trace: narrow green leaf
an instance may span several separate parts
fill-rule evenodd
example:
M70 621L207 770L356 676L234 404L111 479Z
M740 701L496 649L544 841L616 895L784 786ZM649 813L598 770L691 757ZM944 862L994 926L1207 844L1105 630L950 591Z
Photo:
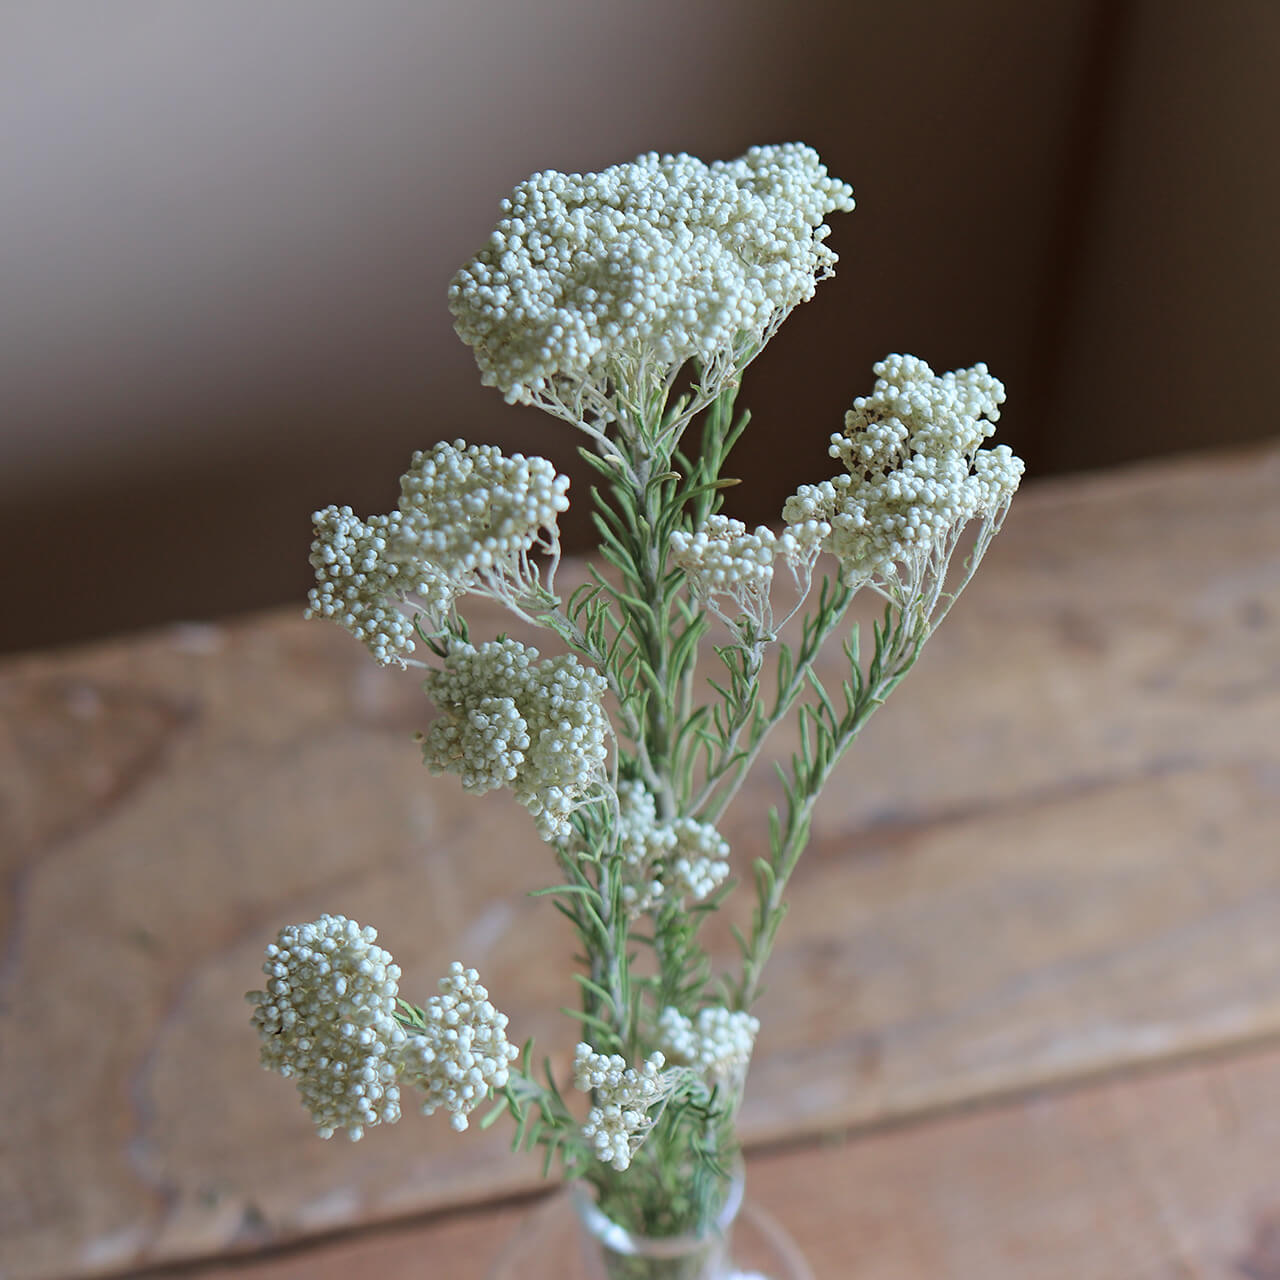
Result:
M590 886L577 884L562 884L529 891L527 896L536 898L549 895L566 894L570 895L577 894L592 898L598 898L598 892Z
M611 1025L598 1017L585 1011L562 1007L560 1011L563 1015L592 1028L600 1032L612 1040L616 1039L616 1031Z
M502 1102L498 1103L488 1112L483 1116L479 1122L479 1128L483 1131L491 1127L509 1108L508 1102L504 1099Z

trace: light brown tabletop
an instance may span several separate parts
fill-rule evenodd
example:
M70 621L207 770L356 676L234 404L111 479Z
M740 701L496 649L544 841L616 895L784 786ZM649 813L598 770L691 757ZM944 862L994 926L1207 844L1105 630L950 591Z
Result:
M1026 487L977 579L909 677L861 738L820 807L760 1008L763 1023L744 1113L750 1189L801 1241L820 1280L1276 1280L1280 1275L1280 449L1184 460ZM306 1280L355 1275L479 1278L539 1186L533 1164L510 1156L505 1126L462 1134L416 1115L353 1144L318 1141L289 1084L259 1069L243 991L257 984L262 948L283 924L337 910L378 927L414 995L457 957L475 965L518 1036L567 1055L570 940L546 902L523 896L553 874L523 811L499 795L476 799L424 771L410 737L427 713L413 673L379 670L346 634L286 610L225 624L189 626L0 664L0 1275L6 1280L144 1274ZM776 793L766 765L725 830L745 866ZM485 611L475 631L512 629Z

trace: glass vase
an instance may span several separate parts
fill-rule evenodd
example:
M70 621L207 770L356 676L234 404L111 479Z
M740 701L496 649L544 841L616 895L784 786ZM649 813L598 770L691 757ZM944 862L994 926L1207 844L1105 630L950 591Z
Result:
M578 1183L552 1196L519 1227L490 1272L490 1280L815 1280L793 1240L765 1211L743 1199L744 1179L740 1170L733 1180L720 1216L706 1231L695 1235L643 1237L621 1226L601 1211L590 1188Z

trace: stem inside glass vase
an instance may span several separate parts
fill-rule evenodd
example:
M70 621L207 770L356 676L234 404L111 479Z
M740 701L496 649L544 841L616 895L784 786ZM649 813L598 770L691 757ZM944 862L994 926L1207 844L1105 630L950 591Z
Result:
M598 1203L596 1189L580 1181L545 1202L516 1231L490 1271L488 1280L816 1280L797 1246L780 1224L758 1205L743 1199L744 1179L740 1166L735 1168L717 1212L703 1231L653 1237L613 1219Z
M740 1161L723 1187L723 1198L716 1213L696 1228L679 1234L645 1234L623 1225L603 1209L593 1188L579 1183L573 1189L574 1206L582 1226L583 1259L589 1274L602 1280L727 1280L731 1276L730 1245L732 1228L743 1202L744 1174Z

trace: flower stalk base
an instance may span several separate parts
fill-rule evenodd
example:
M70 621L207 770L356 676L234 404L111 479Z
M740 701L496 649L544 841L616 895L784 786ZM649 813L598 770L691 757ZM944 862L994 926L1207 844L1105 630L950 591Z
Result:
M589 1189L576 1184L550 1198L518 1228L489 1274L489 1280L814 1280L814 1276L793 1240L767 1213L743 1199L743 1181L736 1178L718 1222L702 1235L647 1238L626 1230L600 1211Z

